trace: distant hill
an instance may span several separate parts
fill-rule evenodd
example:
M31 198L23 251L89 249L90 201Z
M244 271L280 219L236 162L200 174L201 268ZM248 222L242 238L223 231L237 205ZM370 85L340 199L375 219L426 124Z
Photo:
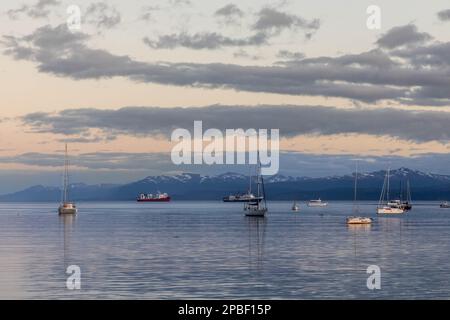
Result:
M179 175L169 176L152 176L132 183L121 185L102 184L98 185L74 184L70 185L70 194L72 199L76 201L113 201L134 200L139 193L155 193L159 191L169 193L174 200L219 200L224 196L239 192L244 192L248 189L249 181L248 176L236 173L227 173L214 176L204 176L197 174L184 173ZM307 200L319 197L326 200L351 200L353 196L354 175L324 177L320 178L296 177L278 175L265 178L267 196L269 200ZM391 171L391 198L398 197L401 189L405 190L406 180L410 181L413 200L439 200L450 199L450 176L425 173L404 168ZM0 196L0 201L7 202L30 202L59 201L61 193L60 188L40 186L34 186L21 191ZM362 200L378 200L386 171L378 171L376 172L359 174L358 185L358 198Z

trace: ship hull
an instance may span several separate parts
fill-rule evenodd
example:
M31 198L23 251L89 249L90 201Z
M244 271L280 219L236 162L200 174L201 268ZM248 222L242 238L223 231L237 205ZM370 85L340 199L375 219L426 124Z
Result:
M60 215L73 215L77 214L77 208L75 207L68 207L60 206L58 209L59 216Z
M223 202L234 202L241 203L257 201L259 200L260 202L262 199L263 198L256 199L258 198L246 199L235 199L223 198Z
M377 214L403 214L405 212L404 210L399 208L384 207L382 208L378 208L377 210Z
M137 199L137 202L170 202L171 200L171 198L169 197L165 198L157 199Z

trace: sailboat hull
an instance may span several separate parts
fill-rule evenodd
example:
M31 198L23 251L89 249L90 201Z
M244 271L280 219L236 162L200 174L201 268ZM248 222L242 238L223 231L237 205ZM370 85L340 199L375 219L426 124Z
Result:
M77 210L78 209L74 208L69 209L60 207L58 210L58 213L61 215L73 215L77 214Z
M377 208L377 214L403 214L404 212L404 210L400 208L384 207L380 208Z
M265 216L267 212L267 208L258 209L248 208L245 214L246 216L253 217L263 217Z

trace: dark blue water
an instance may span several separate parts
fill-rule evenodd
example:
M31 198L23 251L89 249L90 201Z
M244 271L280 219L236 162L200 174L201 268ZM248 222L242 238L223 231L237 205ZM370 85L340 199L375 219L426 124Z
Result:
M440 209L435 202L416 207L404 216L376 217L374 204L362 204L362 213L374 217L374 224L369 227L347 227L345 217L351 214L351 203L330 203L329 208L307 208L303 203L300 212L294 213L290 210L292 202L270 202L268 217L264 219L243 217L242 205L216 202L175 202L167 204L132 203L79 203L79 215L75 217L59 217L56 212L57 204L0 204L0 298L120 299L125 298L151 299L210 298L266 298L270 299L369 298L379 299L450 298L450 210ZM81 290L68 290L66 286L66 267L77 264L81 270ZM378 265L381 270L381 290L369 290L366 285L367 275L366 270L369 265Z

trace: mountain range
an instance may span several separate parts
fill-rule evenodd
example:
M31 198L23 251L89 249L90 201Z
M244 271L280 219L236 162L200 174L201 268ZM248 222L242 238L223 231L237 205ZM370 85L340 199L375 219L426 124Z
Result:
M249 177L238 173L226 173L214 176L207 176L189 173L184 173L179 175L167 176L150 176L138 181L121 185L108 184L90 185L80 183L70 184L70 196L73 201L133 201L139 193L155 193L159 191L169 193L174 200L218 200L227 195L247 191L249 187ZM354 174L350 175L315 178L278 175L265 178L266 193L268 200L307 200L317 198L321 198L325 200L353 200L354 184ZM400 193L406 190L406 181L409 181L413 200L441 200L450 199L450 175L431 174L405 168L399 168L390 172L391 198L399 197ZM61 188L38 185L13 193L0 196L0 202L35 202L60 201ZM368 173L359 173L358 178L358 199L363 200L378 200L386 173L384 170Z

